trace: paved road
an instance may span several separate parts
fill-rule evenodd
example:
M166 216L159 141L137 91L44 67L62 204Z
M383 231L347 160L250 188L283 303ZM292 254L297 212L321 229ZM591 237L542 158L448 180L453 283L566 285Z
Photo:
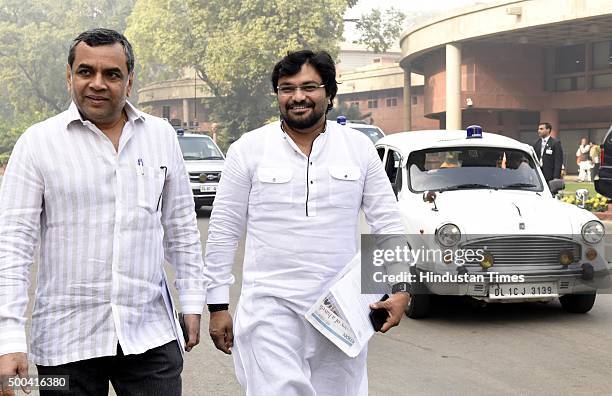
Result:
M491 305L483 309L452 299L441 300L431 318L417 321L404 318L400 326L386 335L376 335L370 343L368 362L371 395L430 395L451 394L455 395L494 394L498 395L533 394L609 394L612 378L612 294L598 295L594 309L587 315L573 315L565 313L557 302L547 304ZM234 378L232 358L216 350L206 336L208 317L204 315L202 344L186 355L183 377L184 395L241 395L241 389ZM199 213L198 224L205 244L209 212L203 211ZM236 267L237 281L231 290L232 306L236 303L240 286L239 263ZM235 261L241 263L243 245ZM607 229L612 232L612 222Z

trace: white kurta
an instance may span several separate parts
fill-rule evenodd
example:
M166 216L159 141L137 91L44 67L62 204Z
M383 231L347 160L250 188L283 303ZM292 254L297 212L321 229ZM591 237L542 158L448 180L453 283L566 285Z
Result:
M249 394L345 394L336 387L344 380L350 383L361 381L357 371L365 371L365 355L345 363L358 365L350 369L340 363L343 354L328 348L326 339L315 333L303 319L304 313L322 292L325 286L358 251L358 211L362 208L373 234L405 234L391 185L371 141L362 133L328 121L326 132L316 137L309 157L303 154L289 136L285 134L277 122L245 134L230 147L211 216L205 259L208 274L211 279L207 294L208 304L229 302L229 285L234 281L231 269L239 239L247 230L243 275L242 296L236 312L234 353L238 377ZM335 389L324 389L326 381L318 381L323 371L337 382ZM323 355L336 363L329 366L316 361ZM347 384L346 394L356 391Z

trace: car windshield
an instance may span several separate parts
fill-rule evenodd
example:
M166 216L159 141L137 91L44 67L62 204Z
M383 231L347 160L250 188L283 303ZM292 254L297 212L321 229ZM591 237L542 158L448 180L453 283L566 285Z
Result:
M364 127L361 126L357 127L352 127L350 128L355 129L363 133L371 139L373 143L376 143L379 139L383 137L383 135L379 129L378 128L363 126Z
M211 139L203 136L178 136L179 144L185 160L200 160L223 159L222 153L217 148L214 144Z
M430 149L412 152L407 163L409 174L409 185L411 190L418 192L433 190L442 191L466 189L498 189L542 191L543 186L536 169L536 165L528 153L518 150L504 148L484 147L454 147L450 148Z

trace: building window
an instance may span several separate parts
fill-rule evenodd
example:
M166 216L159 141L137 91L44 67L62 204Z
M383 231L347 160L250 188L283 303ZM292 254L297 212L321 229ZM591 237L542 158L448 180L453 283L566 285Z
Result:
M389 107L393 107L397 106L397 98L387 98L386 101L386 106Z
M170 106L162 106L162 118L164 118L168 120L170 120Z
M602 74L600 75L596 75L592 77L592 88L611 88L612 86L612 74Z
M580 45L575 45L560 47L556 48L555 55L555 72L558 74L574 73L583 72L585 69L585 44L578 44Z
M560 92L564 91L568 91L583 90L585 87L585 77L571 77L569 78L560 78L555 80L555 90Z
M603 42L594 43L592 47L592 55L593 60L592 67L593 70L603 70L612 68L612 41L607 41Z
M354 107L358 108L359 106L359 102L351 102L350 105L350 107Z
M378 108L378 101L375 99L371 99L373 100L368 100L368 107L369 109L374 108Z
M412 103L412 105L417 105L418 103L418 98L417 96L413 96L411 97Z

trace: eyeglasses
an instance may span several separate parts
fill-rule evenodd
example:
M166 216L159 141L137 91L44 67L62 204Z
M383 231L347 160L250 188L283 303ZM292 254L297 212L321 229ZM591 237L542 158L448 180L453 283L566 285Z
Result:
M300 86L287 85L279 86L277 88L279 94L284 96L288 96L293 95L300 89L303 93L313 93L317 90L326 86L324 85L326 84L308 83Z

